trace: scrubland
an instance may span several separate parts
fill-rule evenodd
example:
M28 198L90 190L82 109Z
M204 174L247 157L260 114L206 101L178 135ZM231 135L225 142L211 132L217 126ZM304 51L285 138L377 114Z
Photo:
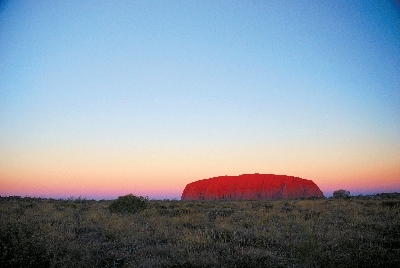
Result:
M58 200L50 199L7 197L0 198L0 267L7 267L400 267L400 198L398 194L369 197L354 197L341 199L250 201L149 201L146 209L135 213L111 213L108 208L111 202L80 199Z

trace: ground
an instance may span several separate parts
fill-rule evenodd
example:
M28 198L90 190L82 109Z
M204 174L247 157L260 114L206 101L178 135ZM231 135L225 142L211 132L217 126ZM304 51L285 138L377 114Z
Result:
M146 209L132 214L126 213L111 213L108 208L112 201L99 201L79 199L62 200L29 198L7 197L0 198L0 267L7 267L396 267L400 267L400 195L382 195L371 197L354 197L340 199L253 201L198 201L194 202L173 200L149 201Z

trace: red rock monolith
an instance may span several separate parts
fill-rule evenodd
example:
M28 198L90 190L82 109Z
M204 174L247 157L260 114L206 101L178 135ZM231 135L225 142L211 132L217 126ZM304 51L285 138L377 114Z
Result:
M287 199L308 198L312 197L323 198L324 196L322 192L316 184L312 180L308 180L292 176L268 174L245 174L237 176L221 176L197 181L187 184L182 194L181 200L249 200L272 199Z

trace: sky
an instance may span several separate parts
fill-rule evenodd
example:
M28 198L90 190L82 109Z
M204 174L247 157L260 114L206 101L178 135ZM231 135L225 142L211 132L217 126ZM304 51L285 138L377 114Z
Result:
M216 176L258 173L288 175L313 180L328 197L334 190L345 189L355 195L385 192L400 192L400 2L387 0L319 1L103 1L83 1L0 1L0 196L12 195L59 198L78 197L98 199L111 199L130 193L155 199L179 199L187 183Z

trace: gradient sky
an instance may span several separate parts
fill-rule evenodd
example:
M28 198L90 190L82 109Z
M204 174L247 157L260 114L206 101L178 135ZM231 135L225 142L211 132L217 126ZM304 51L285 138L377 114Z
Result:
M179 198L186 184L196 180L222 175L238 175L246 173L286 174L313 180L327 196L342 188L356 194L400 191L400 5L393 1L204 1L31 1L0 1L0 195L59 197L113 198L130 193L156 199Z

